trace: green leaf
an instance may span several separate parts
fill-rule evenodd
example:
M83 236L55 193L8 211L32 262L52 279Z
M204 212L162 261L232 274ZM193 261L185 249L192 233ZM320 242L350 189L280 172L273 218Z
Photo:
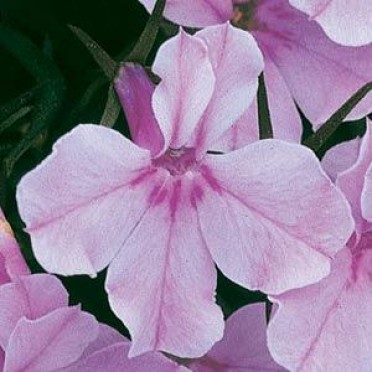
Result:
M348 100L341 106L341 108L334 113L316 132L305 140L303 144L312 149L316 154L320 151L324 145L332 135L342 123L343 121L362 99L370 93L372 89L372 82L369 82L361 88Z
M118 98L114 89L113 84L111 84L109 88L108 93L106 105L100 123L104 126L112 128L115 124L120 114L121 108Z
M259 132L259 138L264 139L273 138L273 132L270 115L267 94L265 86L264 77L263 72L259 77L259 83L257 100L258 106L258 110Z
M8 117L7 119L0 123L0 135L7 129L17 122L32 111L32 106L23 106L17 111Z
M154 44L163 18L163 14L166 2L166 0L157 0L153 11L148 21L144 30L141 35L139 40L133 49L130 53L125 59L125 61L132 62L140 64L145 65L149 54Z
M111 81L115 78L118 67L117 63L113 60L105 50L86 33L82 30L75 26L69 25L70 30L75 34L84 45L92 56L96 62L100 67L108 79Z

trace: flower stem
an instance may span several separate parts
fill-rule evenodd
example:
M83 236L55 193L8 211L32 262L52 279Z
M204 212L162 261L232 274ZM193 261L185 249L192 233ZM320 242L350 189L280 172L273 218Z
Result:
M361 88L348 100L341 106L341 108L334 113L316 132L305 140L303 144L308 147L312 149L315 153L319 152L332 135L342 123L347 116L354 108L372 89L372 82L369 82Z
M134 62L145 66L146 61L151 50L155 42L161 23L163 17L163 13L165 6L166 0L157 0L153 11L146 25L144 30L141 35L138 42L130 53L125 59L125 61L130 62Z

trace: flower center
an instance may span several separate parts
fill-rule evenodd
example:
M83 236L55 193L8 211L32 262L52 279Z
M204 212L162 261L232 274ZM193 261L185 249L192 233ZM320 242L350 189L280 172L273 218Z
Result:
M197 165L195 154L195 149L193 148L181 147L183 148L175 149L170 148L161 156L153 160L153 165L167 169L170 173L170 174L174 176L183 174Z
M260 25L258 21L255 17L255 13L259 0L247 0L247 2L240 4L234 5L234 14L231 23L235 26L244 30L250 31L259 29Z

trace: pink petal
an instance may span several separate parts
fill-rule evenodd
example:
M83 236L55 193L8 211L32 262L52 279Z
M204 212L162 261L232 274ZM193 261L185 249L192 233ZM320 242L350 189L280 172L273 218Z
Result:
M305 15L291 7L286 0L276 0L274 5L272 1L264 0L259 2L255 15L255 22L259 25L253 33L265 55L275 64L287 85L294 99L311 123L317 126L324 122L353 94L366 83L372 80L372 45L356 48L340 46L331 41L317 24L309 21ZM347 119L354 119L363 117L371 111L372 103L372 95L364 99Z
M5 349L9 338L20 318L24 317L28 319L33 320L45 315L58 308L68 305L68 294L64 287L56 277L46 274L35 274L21 277L10 283L0 286L0 346Z
M267 57L265 60L265 68L264 75L270 113L273 128L274 138L297 143L301 143L302 128L302 124L300 116L287 85L277 66Z
M372 319L370 315L372 306L371 284L372 240L370 240L368 248L359 259L358 270L351 262L350 250L346 249L339 253L334 263L331 275L319 283L300 290L292 291L273 299L279 303L279 308L269 325L268 334L268 345L274 359L288 369L298 371L372 371Z
M267 349L266 332L265 305L261 303L247 306L240 309L228 318L223 339L219 342L204 356L192 364L192 370L196 372L202 372L217 371L221 372L238 371L285 371L274 362Z
M179 366L159 353L150 353L134 358L128 358L128 352L131 344L122 342L113 344L88 356L88 357L80 360L73 365L63 370L65 372L79 372L83 371L96 372L110 371L111 372L121 372L125 371L136 372L177 372L188 371L186 368Z
M372 162L366 174L364 187L362 193L362 214L365 219L372 223Z
M363 137L358 158L355 164L349 169L338 175L336 182L336 185L339 187L346 197L351 205L354 219L355 221L357 234L359 235L365 231L367 231L372 227L364 219L362 215L361 204L361 198L366 174L368 169L372 163L372 125L367 125L367 131Z
M19 276L29 274L30 272L22 255L18 244L14 237L12 230L6 219L0 207L0 284L3 284Z
M216 77L216 82L213 96L192 140L189 144L190 147L197 147L202 154L208 148L210 144L214 142L230 127L236 122L248 108L253 101L257 92L258 82L258 77L263 68L263 57L255 41L251 35L230 25L228 22L224 24L207 28L197 33L196 36L205 42L208 47L210 60ZM239 54L239 58L235 57Z
M367 44L372 42L372 24L371 20L372 8L372 4L370 0L290 0L291 4L306 13L320 24L329 37L336 42L344 45L357 46Z
M278 69L274 65L269 58L265 58L265 84L268 97L269 107L274 136L274 138L286 140L292 142L300 143L302 132L302 123L297 109L286 84ZM221 151L232 151L240 148L259 139L259 130L258 115L257 98L245 112L210 148L210 150Z
M24 177L18 186L17 197L20 212L30 234L35 255L39 262L47 271L59 273L64 275L87 274L94 276L110 262L147 208L151 193L159 187L166 171L151 169L150 153L137 147L114 130L94 125L80 125L59 140L54 146L53 153L40 165Z
M247 111L224 133L222 135L215 143L211 144L209 150L215 151L228 152L233 151L242 147L246 146L248 144L259 140L259 132L257 112L257 105L255 100Z
M356 138L350 141L344 142L333 147L329 150L322 159L322 165L326 172L334 182L336 179L338 174L342 173L354 165L358 158L359 153L361 144L361 138Z
M232 17L233 11L232 1L230 0L167 0L164 14L166 18L178 24L191 27L203 27L226 22L228 20ZM149 13L152 13L155 4L155 0L139 0L146 8Z
M54 371L67 366L78 359L88 344L97 337L98 331L98 324L93 316L81 311L79 307L67 308L69 307L56 310L43 317L36 320L29 320L25 318L20 319L16 327L10 337L6 350L6 356L4 372L17 371Z
M63 372L78 372L82 371L97 372L107 371L114 372L130 371L131 372L140 372L159 371L170 372L183 371L180 366L165 357L160 353L148 353L140 357L128 359L128 354L130 346L130 342L125 337L121 335L114 329L103 324L99 324L99 336L92 342L91 342L77 362L64 369Z
M106 288L112 309L128 328L132 336L132 346L128 357L133 357L152 350L162 350L181 357L198 357L205 353L217 341L222 337L223 327L223 319L221 311L214 301L216 282L216 272L213 262L200 234L196 213L189 193L198 192L197 188L193 191L190 178L186 177L182 181L178 178L171 179L156 199L153 206L148 210L141 223L127 241L125 245L108 269Z
M278 293L318 281L329 273L330 259L345 245L353 230L353 223L347 203L343 196L325 175L313 153L304 147L276 140L265 140L256 142L241 149L225 155L210 155L206 157L204 175L209 188L203 188L204 192L198 204L198 211L203 235L214 260L227 277L250 289L259 289L268 293Z
M206 44L198 38L189 35L180 29L179 34L162 45L159 50L152 69L162 80L155 90L153 97L153 108L165 140L165 148L177 149L185 145L189 140L204 112L212 96L215 85L215 79Z
M134 143L141 147L149 150L153 155L158 153L163 147L164 140L160 131L159 125L156 121L151 104L151 100L155 87L147 75L145 70L141 66L130 63L125 63L121 68L118 77L115 82L115 87L125 112L131 134L131 137Z

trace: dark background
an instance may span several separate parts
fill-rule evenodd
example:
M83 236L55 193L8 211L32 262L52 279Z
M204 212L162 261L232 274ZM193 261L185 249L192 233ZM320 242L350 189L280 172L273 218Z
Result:
M14 196L16 185L21 177L49 154L56 139L79 123L99 123L106 103L109 82L86 49L69 28L68 24L77 26L86 32L114 58L118 61L134 47L149 17L143 7L135 0L0 0L0 203L14 229L23 251L33 272L42 271L33 257L28 236L22 231L23 225L17 213ZM84 276L80 277L62 278L71 295L71 303L82 303L83 308L94 314L99 320L110 324L127 334L121 323L111 312L103 289L105 271L94 280ZM230 282L219 273L217 299L226 315L247 303L266 300L260 293L252 293ZM364 121L347 125L332 138L328 146L359 134L364 131ZM128 136L125 118L122 112L114 127ZM311 132L309 124L304 117L305 133ZM17 117L4 127L10 113ZM164 40L165 36L161 31L156 46ZM20 100L25 100L25 104L20 105L17 110L8 108L19 105ZM26 107L26 113L19 114L22 108ZM23 95L31 90L28 97Z

